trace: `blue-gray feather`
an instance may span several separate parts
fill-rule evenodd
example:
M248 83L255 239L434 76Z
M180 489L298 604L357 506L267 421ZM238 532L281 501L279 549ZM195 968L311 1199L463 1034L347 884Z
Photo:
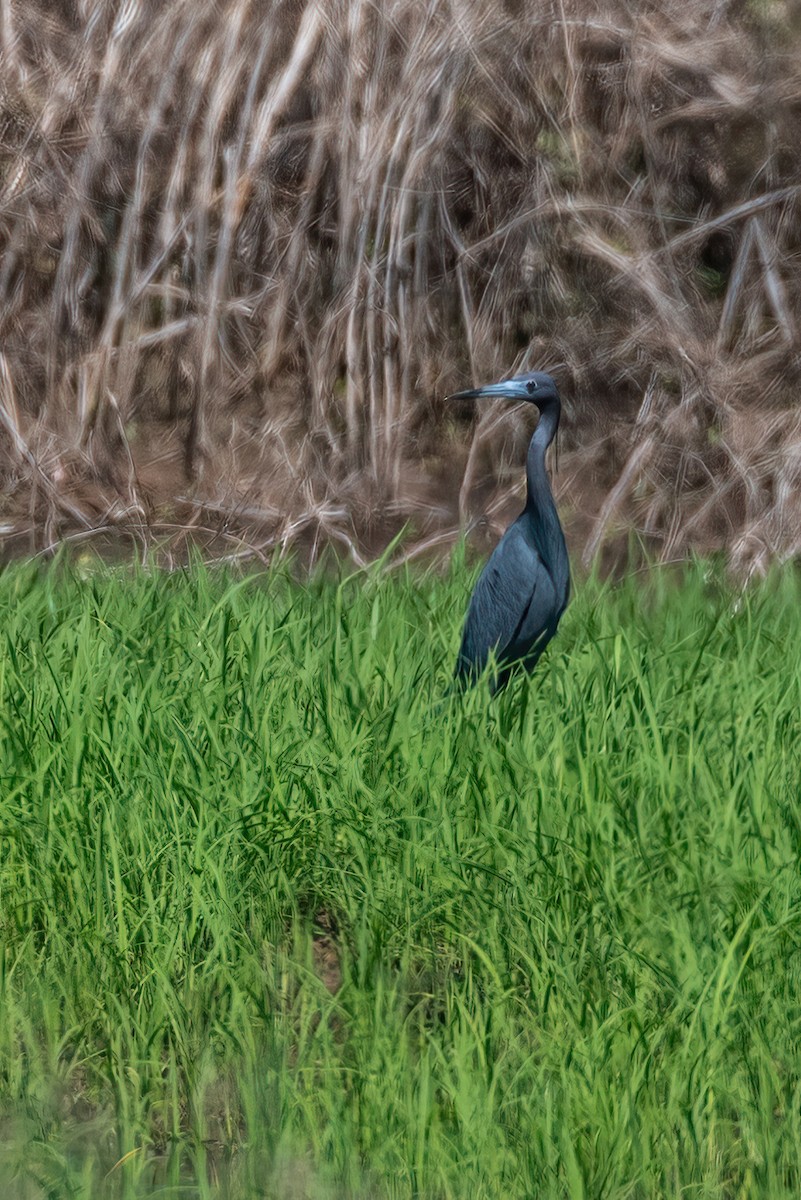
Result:
M500 669L492 690L503 687L517 664L530 672L554 634L569 597L569 568L565 543L544 465L545 451L556 433L560 409L558 391L551 377L542 373L529 373L502 383L461 393L458 397L494 396L529 400L538 405L542 417L530 443L527 459L527 497L525 509L504 534L487 563L475 587L468 610L455 672L458 683L469 684L479 676L493 653Z

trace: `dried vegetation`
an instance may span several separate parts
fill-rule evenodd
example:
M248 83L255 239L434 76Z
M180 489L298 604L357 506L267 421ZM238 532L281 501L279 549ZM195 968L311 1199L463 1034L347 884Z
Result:
M557 490L587 557L633 528L665 558L724 545L738 569L752 570L801 551L801 422L798 417L801 130L801 8L782 2L602 0L424 0L0 0L0 450L5 548L48 547L60 538L116 530L175 555L189 536L242 556L307 539L312 549L334 537L358 559L409 518L418 538L407 553L445 541L458 522L485 513L491 533L514 502L527 417L489 409L470 424L440 403L447 390L527 366L554 368L568 402Z

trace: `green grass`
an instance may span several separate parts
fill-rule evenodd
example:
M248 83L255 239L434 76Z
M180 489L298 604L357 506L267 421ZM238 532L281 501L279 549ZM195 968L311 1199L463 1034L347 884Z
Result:
M173 575L8 568L0 578L0 1189L12 1198L165 1196L313 1198L797 1197L801 1188L801 736L801 580L788 570L736 599L702 563L678 577L655 571L612 586L582 585L540 670L491 704L482 690L439 707L472 577L458 562L447 577L372 573L298 586L282 571L243 580L197 568Z

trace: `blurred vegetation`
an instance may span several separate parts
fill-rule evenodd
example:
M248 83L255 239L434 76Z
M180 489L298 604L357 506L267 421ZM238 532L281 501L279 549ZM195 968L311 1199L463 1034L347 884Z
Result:
M533 4L394 0L378 6L359 0L59 0L6 0L0 38L0 461L5 497L0 529L7 550L51 545L64 535L122 530L147 549L188 535L234 553L266 554L274 544L339 542L359 561L408 519L422 542L484 513L492 537L518 488L524 417L486 412L448 441L442 395L525 367L554 368L567 404L558 488L576 546L588 556L633 528L665 560L698 548L724 547L738 570L759 570L799 549L799 183L801 176L801 5L753 0L563 0Z

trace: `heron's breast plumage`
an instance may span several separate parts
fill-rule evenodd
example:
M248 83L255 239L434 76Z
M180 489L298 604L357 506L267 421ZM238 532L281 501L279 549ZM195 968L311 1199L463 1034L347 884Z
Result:
M501 662L525 658L540 639L549 633L558 617L558 603L553 582L523 522L519 520L510 527L493 552L478 581L469 607L459 660L481 669L492 650Z

